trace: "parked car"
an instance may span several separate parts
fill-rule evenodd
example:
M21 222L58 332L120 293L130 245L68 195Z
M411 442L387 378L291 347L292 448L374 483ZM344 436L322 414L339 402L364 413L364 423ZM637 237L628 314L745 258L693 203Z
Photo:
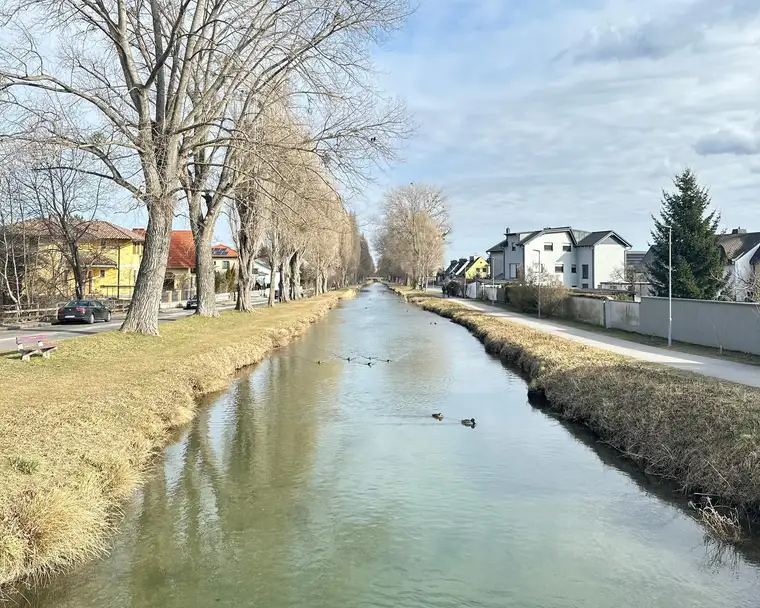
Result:
M57 319L59 323L64 323L72 321L83 321L89 324L93 323L97 320L101 320L107 322L111 320L111 310L98 300L73 300L58 309L57 314Z
M186 303L184 308L187 310L193 309L197 309L198 307L198 299L197 295L195 295L188 299Z

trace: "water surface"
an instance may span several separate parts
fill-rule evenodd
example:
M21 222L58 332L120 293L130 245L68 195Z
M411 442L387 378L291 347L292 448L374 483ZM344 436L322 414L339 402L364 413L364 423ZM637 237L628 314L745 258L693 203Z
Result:
M651 483L585 433L561 423L526 403L526 383L484 352L482 345L459 326L408 305L378 285L332 312L300 341L281 350L233 383L228 392L213 399L165 455L154 476L129 505L111 556L81 569L26 597L32 605L48 608L132 607L205 608L210 606L447 608L462 607L756 607L760 601L760 572L749 554L721 555L705 544L703 531L668 487ZM392 359L369 366L340 359L359 356ZM458 420L475 417L477 428L464 428ZM444 412L444 422L432 420L431 412Z

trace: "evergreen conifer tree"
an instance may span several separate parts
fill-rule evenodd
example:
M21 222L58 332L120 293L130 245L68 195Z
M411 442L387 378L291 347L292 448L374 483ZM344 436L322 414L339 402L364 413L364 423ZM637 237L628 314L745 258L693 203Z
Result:
M677 298L702 299L715 299L726 286L724 255L718 241L718 224L721 217L714 211L709 211L710 199L708 188L700 187L695 173L688 168L674 178L675 192L663 192L662 208L659 219L653 217L655 225L652 234L653 242L651 246L653 257L647 268L650 280L656 296L668 297L668 287L669 225L672 229L672 297Z

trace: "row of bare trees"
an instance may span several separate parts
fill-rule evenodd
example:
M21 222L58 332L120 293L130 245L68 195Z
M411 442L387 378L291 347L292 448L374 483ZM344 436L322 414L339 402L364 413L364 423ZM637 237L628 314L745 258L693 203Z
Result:
M379 254L378 271L381 275L396 279L403 279L419 288L426 288L427 280L442 264L446 239L451 232L447 199L441 190L427 184L411 184L394 188L385 194L376 235L376 248Z
M112 182L128 192L147 212L144 252L124 330L157 335L157 319L173 221L185 204L195 243L199 315L216 316L211 242L218 219L228 209L241 257L239 308L246 311L254 258L260 247L267 251L273 266L283 271L282 297L293 297L303 259L321 291L332 277L340 284L355 273L347 252L360 250L355 224L337 187L346 197L362 185L372 169L392 159L394 141L409 132L403 103L385 98L375 88L370 49L402 25L410 10L407 0L37 0L0 0L5 35L0 45L0 98L3 135L16 141L85 152L94 163L78 168L64 158L59 166Z

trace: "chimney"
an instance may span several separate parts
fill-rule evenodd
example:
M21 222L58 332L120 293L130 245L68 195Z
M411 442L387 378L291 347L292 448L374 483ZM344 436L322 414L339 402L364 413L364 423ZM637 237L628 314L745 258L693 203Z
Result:
M469 259L470 263L473 263L475 261L475 257L474 256L470 256Z
M451 265L453 265L457 264L458 260L454 259L452 260L451 261Z
M740 227L739 227L732 230L732 234L735 235L746 234L747 232L747 230Z

